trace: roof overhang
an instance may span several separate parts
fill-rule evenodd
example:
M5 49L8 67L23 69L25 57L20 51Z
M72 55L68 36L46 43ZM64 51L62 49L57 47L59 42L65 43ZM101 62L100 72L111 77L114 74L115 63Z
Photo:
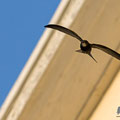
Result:
M85 120L89 118L102 98L108 87L109 87L118 71L120 66L120 62L118 60L114 59L102 52L95 50L92 51L99 64L97 64L88 56L83 54L79 54L74 51L79 48L79 42L73 38L57 31L46 29L43 35L37 45L26 65L21 73L1 109L0 114L0 119L2 120L6 119L13 120L17 119L24 120L33 120L33 118L36 120L48 120L48 118L52 118L52 120L60 119L79 120ZM120 45L119 38L120 24L119 13L116 11L120 11L120 6L119 8L120 1L108 0L77 0L71 1L67 0L61 2L51 22L52 23L60 24L73 30L77 32L81 37L90 41L90 42L103 44L110 47L115 50L120 51L119 47Z

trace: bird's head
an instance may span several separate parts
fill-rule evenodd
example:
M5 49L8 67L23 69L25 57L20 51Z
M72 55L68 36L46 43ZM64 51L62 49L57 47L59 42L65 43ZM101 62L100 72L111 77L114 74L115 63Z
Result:
M91 50L91 45L87 40L83 40L80 45L81 50L85 52L90 52Z

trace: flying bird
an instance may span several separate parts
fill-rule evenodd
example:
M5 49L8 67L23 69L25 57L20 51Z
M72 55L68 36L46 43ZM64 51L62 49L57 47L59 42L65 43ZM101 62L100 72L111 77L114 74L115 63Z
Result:
M78 34L71 30L62 26L54 24L49 24L44 27L49 28L51 28L65 33L71 36L76 38L76 39L80 41L80 49L75 51L77 52L84 53L89 55L95 62L97 62L95 58L92 56L91 52L92 48L96 48L101 50L114 57L120 60L120 54L113 50L103 45L97 44L92 44L87 41L88 40L83 40Z

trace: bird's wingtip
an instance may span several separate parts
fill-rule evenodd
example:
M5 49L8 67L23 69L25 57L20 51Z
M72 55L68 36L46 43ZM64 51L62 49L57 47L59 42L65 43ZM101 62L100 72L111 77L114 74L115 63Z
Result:
M48 28L52 28L53 26L53 24L49 24L44 26L44 27Z
M56 26L59 26L57 25L53 24L49 24L44 26L45 27L52 28Z
M43 26L45 27L49 26L47 25Z

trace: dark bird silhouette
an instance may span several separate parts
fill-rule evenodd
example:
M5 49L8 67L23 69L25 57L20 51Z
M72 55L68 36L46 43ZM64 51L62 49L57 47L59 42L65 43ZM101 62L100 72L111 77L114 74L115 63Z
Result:
M114 57L120 60L120 54L113 50L105 46L98 44L90 44L87 40L83 40L80 36L73 31L69 29L59 25L54 24L50 24L45 26L47 28L51 28L65 33L73 37L74 37L81 42L80 45L80 47L81 49L75 51L78 52L87 54L92 58L93 58L94 61L97 62L93 56L92 56L91 52L92 48L96 48L101 50Z

